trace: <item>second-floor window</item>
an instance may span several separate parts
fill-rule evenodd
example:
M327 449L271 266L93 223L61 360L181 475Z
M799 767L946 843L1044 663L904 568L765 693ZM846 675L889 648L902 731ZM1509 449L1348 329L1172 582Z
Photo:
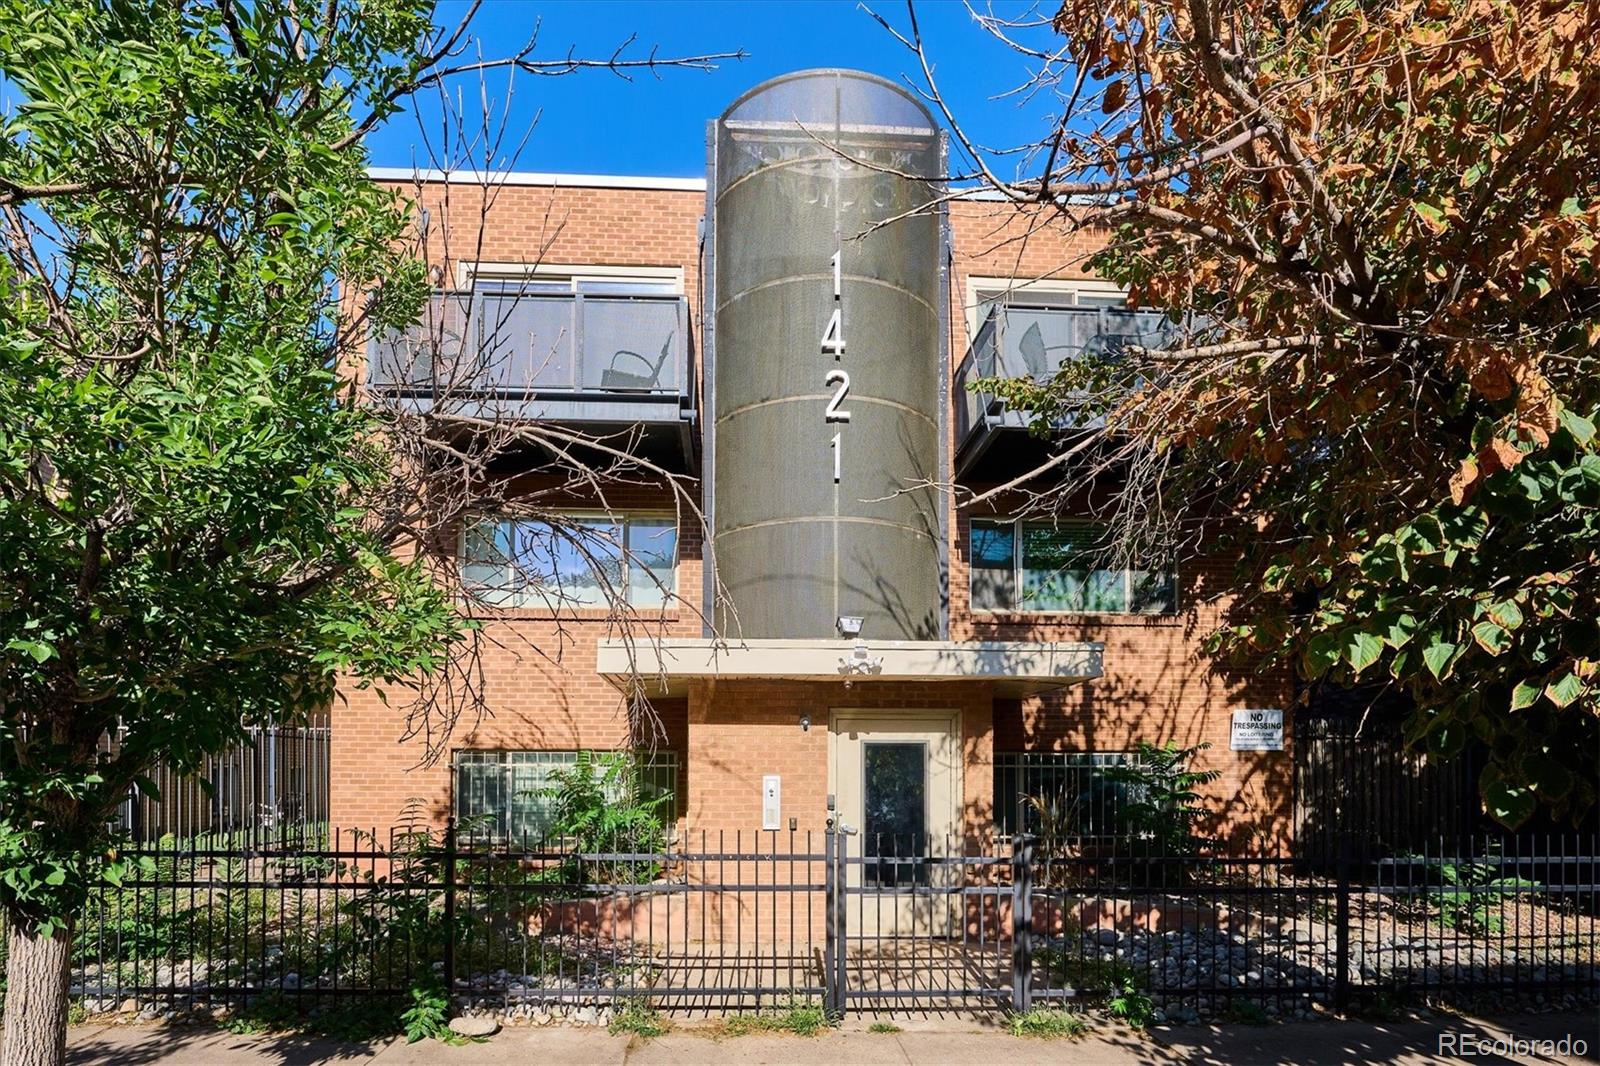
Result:
M970 585L972 609L979 611L1052 613L1165 614L1176 609L1175 579L1171 568L1121 569L1105 565L1106 529L1092 522L1055 523L1008 520L972 520L970 534Z
M644 607L665 605L676 590L677 525L672 516L638 514L621 516L575 514L551 521L491 516L470 523L463 537L461 574L464 583L475 598L498 605L541 608L603 608L620 603Z

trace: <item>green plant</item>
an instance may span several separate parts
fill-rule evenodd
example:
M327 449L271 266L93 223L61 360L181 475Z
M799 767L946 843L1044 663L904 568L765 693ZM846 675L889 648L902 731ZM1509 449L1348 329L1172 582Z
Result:
M1436 876L1441 887L1426 894L1425 903L1446 927L1465 933L1498 933L1505 928L1501 908L1508 897L1515 900L1519 895L1540 888L1538 883L1527 879L1496 876L1500 866L1491 857L1483 860L1439 863L1431 866L1430 882Z
M1149 995L1145 993L1131 977L1124 977L1116 991L1106 1002L1106 1010L1112 1016L1136 1028L1145 1028L1154 1021L1154 1004Z
M901 1027L886 1021L879 1021L871 1024L868 1029L869 1032L879 1034L894 1034L902 1031Z
M1018 1037L1053 1039L1081 1037L1089 1031L1090 1026L1080 1015L1056 1008L1035 1007L1025 1012L1012 1015L1006 1025L1011 1035Z
M1256 1026L1265 1025L1271 1023L1271 1017L1260 1004L1246 1000L1238 1000L1231 1004L1227 1013L1228 1020L1235 1023Z
M736 1014L724 1019L721 1025L722 1032L731 1036L740 1036L758 1032L787 1032L800 1036L813 1036L832 1026L833 1022L820 1005L793 1001L775 1010L753 1014Z
M450 1001L442 986L427 985L410 989L411 1004L398 1016L407 1043L415 1043L425 1039L443 1040L449 1042L459 1038L449 1029Z
M1211 841L1197 832L1197 825L1206 815L1198 789L1219 779L1220 770L1194 770L1189 767L1195 756L1209 748L1209 743L1181 748L1173 741L1161 748L1141 741L1133 761L1105 768L1105 776L1126 789L1119 813L1122 831L1153 855L1195 858Z
M1057 948L1048 947L1035 952L1035 963L1043 968L1056 985L1090 993L1107 992L1121 987L1125 981L1135 981L1137 977L1132 967L1122 959L1106 959L1096 956L1065 952Z
M631 1034L646 1039L662 1036L669 1031L670 1026L653 1007L643 1001L633 1001L625 1005L621 1011L617 1013L608 1027L608 1031L613 1035Z
M624 753L583 751L570 766L553 769L550 776L556 783L541 793L551 801L551 833L569 840L579 853L622 851L651 854L665 849L665 829L660 811L671 800L668 795L646 796L640 787L635 760ZM582 862L571 858L563 866L563 880L578 884L590 879L624 883L647 883L659 874L659 864L646 861L624 860Z

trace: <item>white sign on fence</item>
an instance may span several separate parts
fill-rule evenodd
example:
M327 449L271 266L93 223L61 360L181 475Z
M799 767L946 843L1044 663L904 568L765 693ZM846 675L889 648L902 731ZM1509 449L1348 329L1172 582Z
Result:
M1232 712L1230 740L1230 749L1236 751L1282 751L1284 747L1284 734L1283 713L1282 709L1245 709Z

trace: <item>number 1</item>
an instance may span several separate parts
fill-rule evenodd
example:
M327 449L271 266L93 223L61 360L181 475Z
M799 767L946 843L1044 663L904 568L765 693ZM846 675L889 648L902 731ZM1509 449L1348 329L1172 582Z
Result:
M841 251L836 251L831 258L833 278L833 294L836 299L841 298Z
M832 438L833 460L833 480L837 485L841 480L842 447L841 432L834 433Z

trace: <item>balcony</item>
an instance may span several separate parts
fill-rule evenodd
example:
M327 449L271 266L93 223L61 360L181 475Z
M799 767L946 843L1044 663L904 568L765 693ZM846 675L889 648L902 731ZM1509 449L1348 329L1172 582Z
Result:
M953 377L957 475L982 480L1012 465L1004 456L989 456L990 448L1005 435L1021 444L1032 419L1028 411L1012 408L990 391L970 388L970 383L986 380L1027 377L1039 381L1049 380L1068 360L1114 357L1127 345L1159 347L1174 339L1181 331L1160 312L1090 307L1031 307L1014 305L991 310ZM1091 428L1088 420L1074 425Z
M643 434L636 451L659 453L666 444L692 462L692 429L696 410L688 305L684 296L651 294L602 295L573 292L535 293L481 289L434 293L418 323L402 332L371 337L368 348L368 386L388 399L416 411L504 421L547 421L596 434L615 433L637 425Z

